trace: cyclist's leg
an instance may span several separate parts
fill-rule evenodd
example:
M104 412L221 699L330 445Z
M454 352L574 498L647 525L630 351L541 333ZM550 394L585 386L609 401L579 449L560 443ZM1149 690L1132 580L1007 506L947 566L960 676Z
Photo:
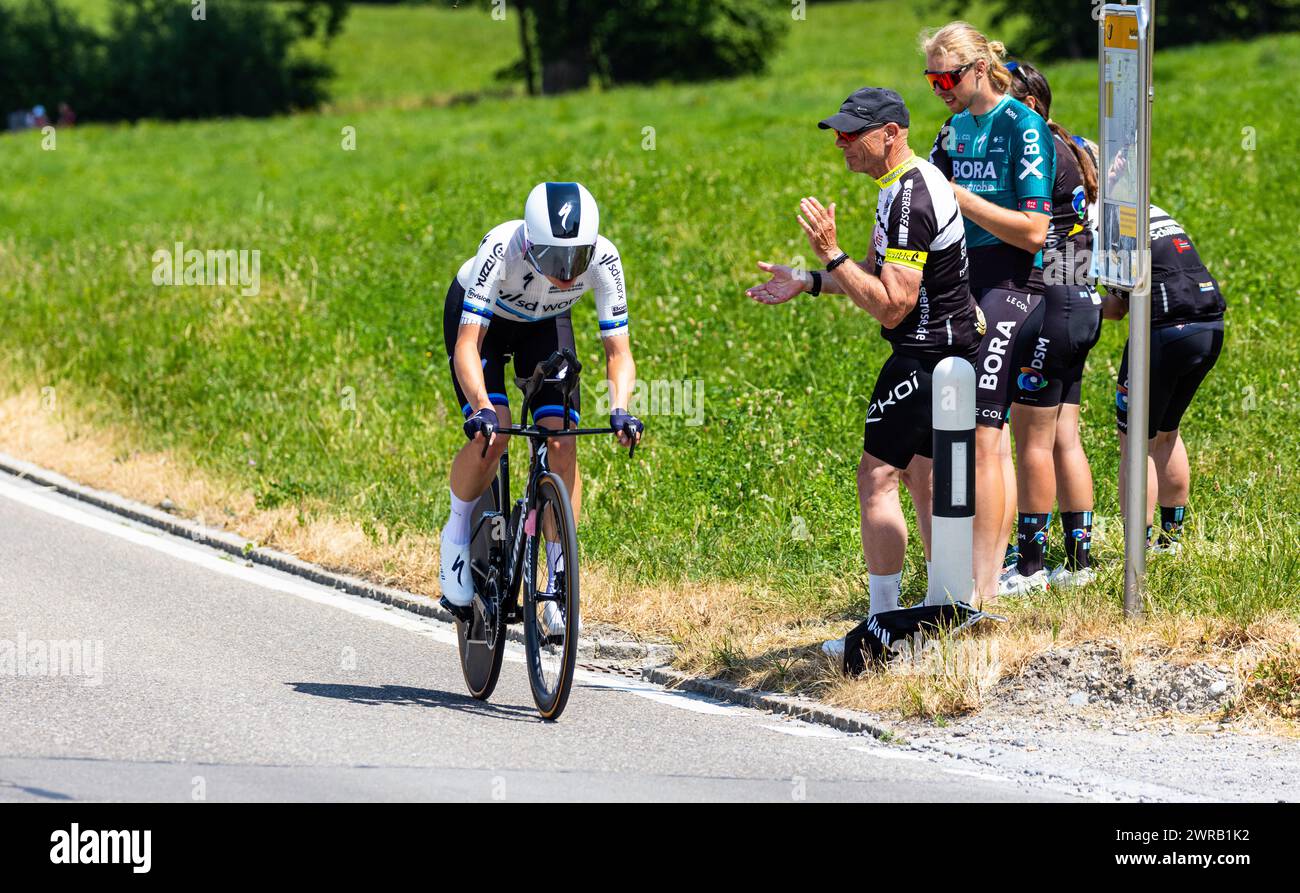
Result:
M933 459L917 454L902 472L901 478L911 497L917 518L918 529L927 563L932 560L931 539L933 500L933 491L932 487Z
M1154 437L1151 448L1157 481L1157 502L1161 509L1161 530L1170 530L1169 524L1180 526L1190 494L1190 465L1185 444L1179 432L1181 420L1202 382L1216 363L1222 349L1223 337L1222 323L1190 323L1179 330L1167 331L1163 349L1167 364L1181 373L1172 387L1172 394L1158 425L1153 429Z
M441 535L440 584L443 595L456 605L468 605L473 591L468 569L473 507L496 473L498 460L506 447L507 437L498 437L483 456L482 444L464 443L453 460L449 477L450 513ZM496 325L479 334L479 349L483 360L484 382L501 424L510 423L508 403L504 393L503 358L500 350L502 337L508 334L508 325L498 320ZM462 414L468 415L471 408L456 375L453 357L455 344L460 332L459 316L463 291L453 279L444 308L444 338L449 360L449 370Z
M1116 400L1116 416L1120 447L1120 463L1117 481L1119 501L1122 515L1127 516L1129 509L1126 498L1128 469L1128 418L1129 364L1128 347L1126 343L1119 373ZM1153 441L1160 420L1167 409L1171 395L1170 377L1165 366L1158 329L1152 332L1151 345L1148 432ZM1149 529L1152 522L1157 494L1157 479L1155 463L1150 454L1151 440L1148 444L1147 494L1145 510L1145 522Z
M864 451L859 464L857 477L861 514L861 537L865 562L869 573L876 576L900 574L903 568L908 533L898 491L902 468Z
M1094 505L1093 479L1089 461L1084 451L1079 433L1081 387L1088 354L1099 340L1101 327L1100 305L1094 288L1086 287L1082 297L1071 304L1069 335L1073 356L1061 374L1062 394L1054 444L1054 459L1057 483L1057 502L1062 513L1092 512Z
M1029 319L1042 297L1024 290L997 287L980 290L978 301L986 322L986 330L980 346L976 365L977 397L976 466L976 513L974 525L974 575L980 600L992 600L996 594L998 581L1011 531L1015 500L1015 475L1006 471L1011 449L1003 431L1012 399L1012 391L1024 351L1033 343L1029 329L1036 328L1037 318Z
M978 598L982 601L992 601L996 596L998 577L1003 564L1008 535L1003 526L1006 494L1001 456L1002 428L977 424L975 439L976 463L976 509L973 527L973 571Z
M1056 476L1053 455L1060 406L1030 406L1018 404L1011 409L1011 427L1015 437L1015 454L1018 466L1017 483L1017 504L1019 513L1047 514L1051 512L1056 502Z
M453 459L450 477L453 508L475 502L487 488L496 474L500 457L506 448L508 438L497 437L484 456L481 444L465 443ZM479 350L483 365L484 382L500 424L510 425L509 401L505 391L505 357L516 334L516 324L504 319L495 319L489 328L479 336ZM459 334L460 309L464 291L453 278L444 307L444 340L453 385L462 415L467 417L473 410L456 376L454 362L454 347Z
M1083 447L1079 431L1081 384L1086 358L1084 353L1065 375L1063 396L1057 421L1053 455L1057 484L1057 503L1059 508L1065 559L1062 566L1070 573L1092 566L1090 558L1094 503L1094 483L1089 461Z
M1080 408L1079 403L1062 403L1057 420L1053 454L1057 481L1057 502L1061 512L1084 512L1093 510L1093 480L1089 461L1083 448L1079 432Z
M1001 467L1004 495L1003 500L1002 539L1006 541L1013 526L1018 504L1017 478L1012 439L1012 427L1009 423L1002 428L998 448L998 456ZM1010 411L1008 411L1008 423L1010 420Z
M1053 457L1059 408L1064 401L1075 351L1070 336L1073 286L1048 285L1039 305L1026 324L1027 338L1013 390L1014 403L1011 413L1011 427L1015 437L1017 468L1017 502L1020 513L1043 514L1052 512L1056 499L1056 470ZM1033 332L1034 315L1042 321Z
M931 381L934 362L895 353L883 365L874 387L864 427L863 452L857 472L862 547L870 579L871 613L897 608L907 541L907 528L899 496L899 484L905 469L909 469L918 456L928 465L932 447ZM922 471L928 479L928 468L915 468L914 484Z
M1185 445L1178 429L1171 431L1161 431L1151 440L1150 451L1156 478L1158 504L1162 506L1186 506L1190 490L1190 464Z
M1054 338L1051 325L1045 319L1048 303L1044 295L1030 295L1031 307L1017 333L1014 356L1008 376L1008 387L1012 402L1009 426L1014 437L1014 486L1008 487L1007 508L1004 514L1004 528L1008 537L1015 535L1020 573L1029 576L1041 568L1041 535L1055 502L1055 473L1052 456L1057 410L1060 399L1059 378L1051 373L1052 356L1049 349ZM1009 462L1004 458L1004 480ZM1004 433L1004 449L1009 445Z
M473 504L485 492L498 472L499 460L507 448L508 438L499 435L484 455L481 443L466 442L458 451L452 462L450 481L451 492L459 499ZM494 401L494 409L502 427L512 424L509 406L504 403L498 404Z

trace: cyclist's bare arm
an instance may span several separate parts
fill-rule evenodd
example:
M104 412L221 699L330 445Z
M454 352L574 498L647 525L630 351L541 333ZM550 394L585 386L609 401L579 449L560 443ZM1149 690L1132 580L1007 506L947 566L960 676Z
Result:
M472 411L492 407L484 379L480 349L487 332L487 327L475 324L460 324L454 349L454 363L457 379L470 405Z
M610 389L610 408L627 409L629 400L632 395L636 379L636 369L630 345L630 339L626 334L603 338L606 357L606 376Z
M859 307L872 315L886 328L895 328L911 311L918 299L922 276L922 271L892 263L886 263L877 277L868 271L866 263L845 262L834 273L840 277L836 282L834 293L844 293ZM823 283L823 292L828 290Z
M867 311L887 329L892 329L902 322L917 303L923 272L895 263L885 263L877 276L866 268L866 263L846 261L838 266L832 275L836 289L847 295L859 307ZM809 238L809 242L822 260L828 262L839 254L835 225L835 203L825 208L814 197L802 201L800 222ZM877 235L873 229L873 245Z

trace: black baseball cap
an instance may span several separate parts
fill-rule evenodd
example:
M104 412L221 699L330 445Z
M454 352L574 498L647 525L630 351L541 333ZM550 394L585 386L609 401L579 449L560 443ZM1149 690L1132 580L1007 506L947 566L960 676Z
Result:
M904 128L910 127L910 114L900 94L886 88L874 87L863 87L848 97L841 106L838 113L818 123L819 128L835 130L846 133L852 133L872 126L895 123Z

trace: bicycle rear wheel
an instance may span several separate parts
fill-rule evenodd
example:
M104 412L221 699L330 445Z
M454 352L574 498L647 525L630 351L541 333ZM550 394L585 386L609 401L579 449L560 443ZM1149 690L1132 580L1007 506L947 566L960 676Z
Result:
M579 638L579 585L577 540L570 501L562 480L553 473L546 473L538 483L534 515L529 519L524 574L524 614L525 640L530 683L536 705L544 720L556 720L567 704L574 673Z
M471 544L471 565L489 570L486 580L473 573L476 591L488 611L479 610L477 602L471 606L472 618L467 621L457 620L456 628L463 675L469 692L475 699L486 700L492 693L499 679L505 649L506 625L499 592L502 582L497 568L492 567L491 560L494 535L498 536L504 519L498 517L480 525L480 520L486 512L499 512L498 483L494 482L477 502L473 511L471 529L476 532Z

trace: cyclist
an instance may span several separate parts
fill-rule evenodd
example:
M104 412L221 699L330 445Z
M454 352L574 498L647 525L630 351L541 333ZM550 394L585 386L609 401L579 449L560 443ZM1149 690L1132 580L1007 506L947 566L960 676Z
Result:
M468 606L474 593L469 564L472 507L494 479L507 439L495 433L510 422L509 400L505 392L505 364L512 356L517 377L530 376L536 365L561 348L575 349L570 309L589 290L594 290L613 409L609 418L621 445L640 439L644 425L625 409L635 383L635 366L630 347L625 277L617 248L598 233L599 211L588 189L574 182L548 182L537 185L528 196L523 220L512 220L491 229L451 283L445 299L443 329L455 394L466 420L463 427L469 441L453 459L450 477L451 512L442 532L440 582L443 595L453 606ZM582 499L573 437L548 440L549 466L562 478L569 493L576 522ZM575 392L569 418L565 420L560 389L552 384L542 390L531 411L538 426L555 429L578 425L580 402ZM557 605L547 601L543 620L551 627L564 627ZM558 544L547 543L548 573L554 577L559 554Z
M1092 473L1079 436L1081 382L1087 355L1100 337L1102 301L1089 279L1092 244L1090 217L1098 192L1096 163L1082 142L1050 118L1052 95L1048 80L1032 65L1009 60L1005 66L1013 73L1009 93L1045 118L1055 141L1056 168L1052 199L1053 212L1044 250L1044 320L1028 365L1020 369L1012 412L1013 419L1027 407L1041 407L1048 412L1026 413L1025 425L1045 428L1026 439L1017 438L1018 484L1017 566L1003 578L1000 591L1016 593L1053 585L1081 585L1091 580L1090 555L1093 497ZM1043 566L1044 545L1054 503L1059 503L1066 559L1049 577ZM1028 448L1039 445L1051 449L1051 460L1032 461L1026 454Z
M863 450L857 474L861 513L861 537L868 571L871 614L898 609L908 530L899 499L900 480L910 489L928 565L930 556L932 425L931 383L934 368L943 357L958 356L974 362L982 331L982 320L968 286L964 226L949 182L933 165L915 155L907 142L910 115L900 95L888 89L866 87L851 95L836 114L818 123L820 128L834 130L848 170L870 175L880 188L870 256L862 262L852 261L837 242L835 204L825 209L815 197L801 200L799 220L815 253L826 265L824 270L798 272L789 267L760 262L759 268L772 275L768 282L748 289L746 295L763 304L780 304L800 294L844 294L881 323L881 334L894 348L877 377L865 423ZM824 648L831 656L843 657L844 640L827 642Z
M1150 207L1152 331L1150 349L1149 428L1149 480L1146 513L1149 545L1156 502L1160 505L1161 528L1153 551L1176 553L1181 548L1180 540L1190 488L1190 467L1186 447L1180 435L1180 422L1202 381L1217 362L1223 346L1226 303L1216 279L1208 271L1183 227L1160 207ZM1128 348L1126 344L1118 379L1116 414L1122 456L1127 453L1128 397ZM1103 303L1106 319L1122 319L1128 312L1129 293L1110 289ZM1127 462L1120 461L1119 494L1123 508Z
M965 22L954 22L922 36L927 78L934 92L952 112L932 147L931 160L952 182L964 220L970 255L970 284L987 323L977 362L977 455L1002 454L1002 462L977 462L974 572L981 599L991 601L996 595L1000 568L1011 527L1015 501L1015 478L1005 426L1019 369L1030 365L1042 314L1042 251L1051 223L1055 152L1044 118L1007 93L1012 77L1001 61L1006 49ZM1050 440L1041 448L1052 426L1020 424L1025 413L1011 421L1030 461L1051 463ZM1055 410L1032 408L1030 412L1054 418Z

